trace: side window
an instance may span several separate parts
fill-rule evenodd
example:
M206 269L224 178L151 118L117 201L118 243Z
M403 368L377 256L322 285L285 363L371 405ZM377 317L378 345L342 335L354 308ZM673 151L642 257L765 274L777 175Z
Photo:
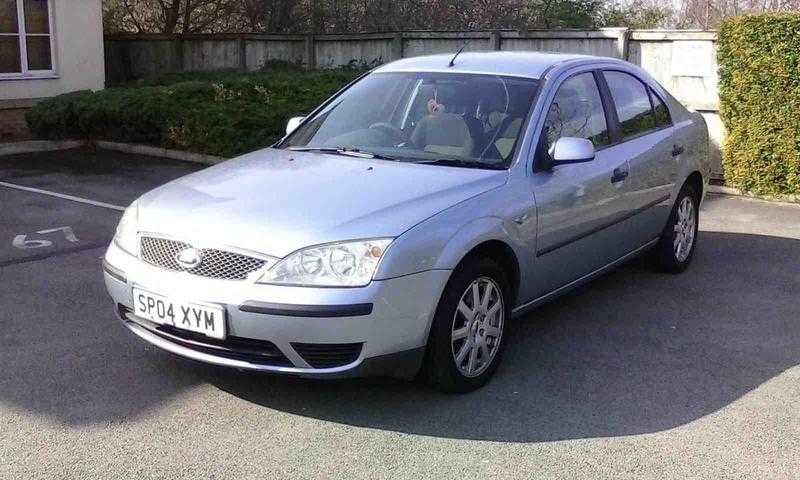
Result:
M612 97L620 124L621 132L624 140L657 127L657 122L652 107L647 87L635 77L626 73L614 71L605 71L604 75Z
M652 101L653 108L655 117L655 121L656 127L661 128L671 125L671 120L669 110L659 96L651 89L649 89Z
M559 88L547 114L543 134L543 151L547 153L554 142L561 137L576 137L590 140L597 147L608 145L610 141L608 128L600 94L594 76L590 71L568 78Z

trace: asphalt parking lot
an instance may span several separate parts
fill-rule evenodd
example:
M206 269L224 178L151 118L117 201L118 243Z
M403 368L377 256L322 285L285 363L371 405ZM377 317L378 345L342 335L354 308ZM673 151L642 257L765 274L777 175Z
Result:
M382 379L324 382L232 372L183 360L144 345L115 321L102 281L100 261L121 212L140 193L198 168L192 165L104 152L73 151L0 158L0 478L510 478L795 479L800 473L800 207L711 194L704 205L696 261L683 276L654 273L639 259L513 324L506 356L495 380L479 392L462 396L441 395L418 384Z

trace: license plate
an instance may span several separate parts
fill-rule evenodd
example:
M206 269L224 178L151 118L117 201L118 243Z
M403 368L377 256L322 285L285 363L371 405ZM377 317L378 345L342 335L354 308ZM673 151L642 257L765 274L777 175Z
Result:
M158 324L173 326L177 328L194 332L218 339L224 339L226 334L223 308L218 306L203 305L172 299L143 290L134 288L133 293L135 315Z

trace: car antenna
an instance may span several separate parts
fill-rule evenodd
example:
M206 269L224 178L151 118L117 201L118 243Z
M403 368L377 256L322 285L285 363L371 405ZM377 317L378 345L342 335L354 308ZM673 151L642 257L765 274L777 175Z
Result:
M462 52L470 42L470 40L467 40L451 59L449 63L448 67L453 67L456 59Z

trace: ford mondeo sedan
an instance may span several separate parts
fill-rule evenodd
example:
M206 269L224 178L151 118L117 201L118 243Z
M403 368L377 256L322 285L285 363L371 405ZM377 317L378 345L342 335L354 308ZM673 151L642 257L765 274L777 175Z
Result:
M510 320L645 251L665 272L681 272L691 262L697 239L698 211L706 186L707 129L700 115L688 111L641 69L616 59L535 53L462 53L401 60L376 69L351 84L307 116L290 120L286 136L273 146L181 178L145 194L126 210L104 260L105 281L124 325L142 339L169 352L198 361L240 369L315 377L366 375L421 376L443 391L466 392L484 385L499 366Z

